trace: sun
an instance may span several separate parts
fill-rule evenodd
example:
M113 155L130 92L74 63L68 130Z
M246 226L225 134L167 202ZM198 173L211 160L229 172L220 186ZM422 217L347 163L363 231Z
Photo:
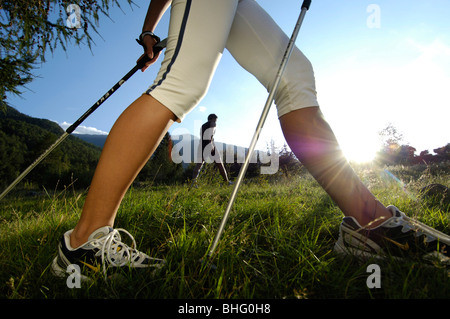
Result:
M358 163L365 163L370 162L374 159L376 155L378 150L379 150L378 143L368 143L368 141L360 141L356 138L349 140L345 140L341 142L341 148L344 154L348 161Z

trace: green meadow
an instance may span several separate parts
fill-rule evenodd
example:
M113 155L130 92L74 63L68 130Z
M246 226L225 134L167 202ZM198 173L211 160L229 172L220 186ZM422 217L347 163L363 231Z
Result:
M206 256L226 208L232 188L221 183L219 174L209 167L194 189L188 183L168 186L142 183L131 188L124 199L117 216L115 227L127 229L135 238L139 249L154 257L166 259L166 266L159 271L130 271L126 268L121 271L120 280L105 279L100 272L91 282L81 282L81 288L69 288L65 279L54 277L50 270L52 261L56 254L58 242L64 232L74 227L80 215L86 193L69 186L65 190L46 191L34 193L24 190L12 193L0 202L0 298L21 299L95 298L168 299L260 299L401 298L450 298L449 270L438 265L430 265L414 259L399 262L390 258L362 261L334 254L333 249L343 215L339 209L310 175L304 172L288 178L261 175L256 178L246 180L241 187L219 244L210 262L215 266L198 262ZM420 192L424 187L431 184L448 185L450 174L445 166L397 166L383 169L370 165L360 165L354 167L360 177L382 203L395 205L406 214L450 235L449 199L445 194ZM371 274L367 269L372 263L381 267L380 288L368 288L367 281Z

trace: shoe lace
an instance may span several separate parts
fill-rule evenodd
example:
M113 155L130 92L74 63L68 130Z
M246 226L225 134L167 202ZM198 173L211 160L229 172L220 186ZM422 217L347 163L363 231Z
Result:
M436 236L431 233L433 230L428 226L415 220L408 218L404 213L400 212L398 216L393 217L388 223L392 226L402 226L401 232L406 233L413 230L415 237L419 237L423 236L425 237L424 242L428 243L437 240Z
M106 269L105 265L107 264L114 267L119 267L130 264L144 254L133 248L136 247L136 242L133 236L127 231L124 229L119 228L111 230L111 232L104 236L89 243L100 250L96 254L96 256L101 256L102 266L103 271L106 277ZM131 239L132 243L132 247L130 247L121 241L120 232L124 233Z

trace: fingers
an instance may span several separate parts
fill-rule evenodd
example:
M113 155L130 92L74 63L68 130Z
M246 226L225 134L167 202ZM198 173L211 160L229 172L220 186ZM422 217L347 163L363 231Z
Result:
M150 59L141 70L143 72L152 64L157 60L160 54L160 51L156 54L154 54L153 48L157 43L157 42L154 38L149 36L145 36L143 40L144 44L144 49L145 53L139 58L142 58L146 53Z
M151 52L149 54L145 53L141 55L141 57L137 60L140 60L143 56L148 55L148 56L150 59L150 61L146 62L145 66L140 70L143 72L151 65L155 62L156 62L160 54L160 52L159 51L156 55Z

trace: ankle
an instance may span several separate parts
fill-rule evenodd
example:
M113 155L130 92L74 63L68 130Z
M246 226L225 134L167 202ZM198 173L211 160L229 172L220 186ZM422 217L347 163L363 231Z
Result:
M70 244L73 249L75 249L86 243L89 239L89 238L93 233L101 228L106 226L113 227L112 223L107 222L98 220L90 221L80 220L73 230L70 236Z
M376 227L383 223L392 216L392 212L383 205L377 201L376 200L377 205L372 216L366 215L368 214L363 215L363 219L360 224L362 226L368 229L371 229Z
M70 245L72 249L75 249L87 242L89 235L86 236L86 235L83 236L78 233L75 228L70 235Z
M94 231L103 226L95 227L83 227L79 225L81 224L77 224L70 235L70 244L73 249L75 249L86 243L89 239L89 237Z

